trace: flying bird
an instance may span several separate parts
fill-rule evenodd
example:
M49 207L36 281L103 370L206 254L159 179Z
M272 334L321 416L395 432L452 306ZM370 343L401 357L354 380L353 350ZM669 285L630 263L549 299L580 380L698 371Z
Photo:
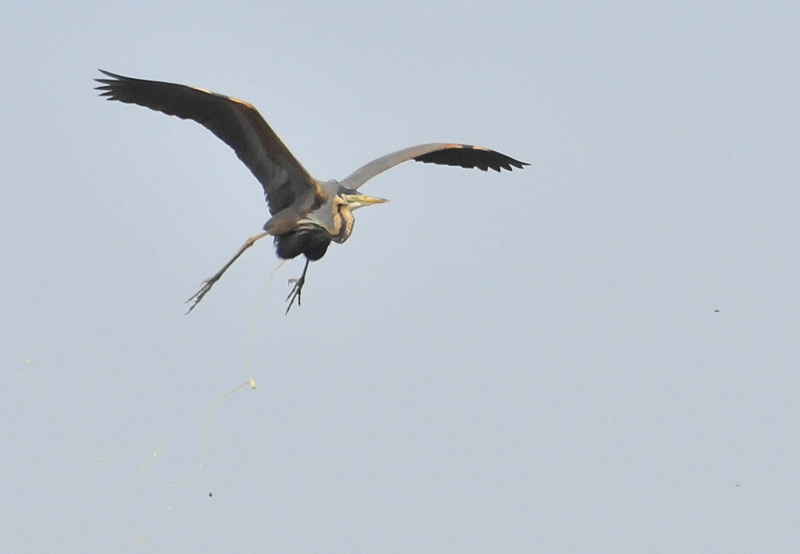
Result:
M272 235L279 259L292 259L302 254L307 258L301 277L290 280L294 285L287 299L287 314L296 300L299 307L309 263L323 257L331 242L344 243L353 231L355 209L387 201L359 193L358 189L371 178L403 162L411 160L420 162L496 171L520 169L529 164L484 147L450 143L433 143L414 146L385 155L368 163L340 182L333 180L325 182L313 178L292 154L253 105L241 100L198 88L172 83L132 78L100 70L108 78L98 78L100 96L110 100L139 105L170 115L192 120L202 125L233 149L236 154L262 185L271 217L263 227L263 232L249 238L229 261L214 275L203 282L199 291L186 301L192 303L187 313L191 312L235 261L259 239Z

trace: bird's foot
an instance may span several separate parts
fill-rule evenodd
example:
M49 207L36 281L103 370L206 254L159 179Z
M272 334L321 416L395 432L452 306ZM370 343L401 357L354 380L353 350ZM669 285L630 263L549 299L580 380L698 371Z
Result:
M185 302L192 304L186 313L188 315L200 302L211 289L217 281L219 281L222 276L227 269L236 258L234 258L213 276L205 280L199 290Z
M242 246L232 258L213 276L203 282L200 290L187 300L187 303L191 302L192 304L187 312L188 315L211 289L233 263L249 248L256 242L269 234L266 231L252 237L248 238Z
M191 305L186 313L188 314L197 306L207 293L208 293L219 278L220 277L215 276L204 281L201 287L193 296L186 300L186 303L191 303Z
M297 301L298 307L301 306L301 295L302 289L305 283L305 273L299 278L289 279L289 283L294 285L286 300L290 303L289 304L286 310L285 314L287 314L291 308L296 299Z

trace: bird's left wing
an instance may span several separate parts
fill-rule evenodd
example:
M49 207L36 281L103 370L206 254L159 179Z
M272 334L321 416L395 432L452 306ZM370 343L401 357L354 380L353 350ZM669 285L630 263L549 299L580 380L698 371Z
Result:
M135 104L181 118L198 122L231 147L262 185L272 215L296 202L300 202L312 195L316 204L324 202L325 196L320 186L295 158L255 108L249 103L202 89L171 83L131 78L100 70L109 79L96 79L101 85L97 87L103 97L125 103Z
M421 162L480 169L484 171L491 169L499 172L504 169L510 171L514 168L520 169L529 164L515 159L493 150L481 146L447 143L433 143L414 146L385 155L370 162L357 170L340 183L344 187L355 190L375 176L405 161L413 160Z

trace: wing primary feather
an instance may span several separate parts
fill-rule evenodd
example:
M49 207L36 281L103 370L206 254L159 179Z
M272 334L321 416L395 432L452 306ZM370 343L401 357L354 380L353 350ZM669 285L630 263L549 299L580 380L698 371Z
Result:
M479 169L483 171L490 169L499 172L503 170L511 171L515 168L521 169L529 164L515 159L493 150L477 146L457 144L452 144L412 158L419 162Z

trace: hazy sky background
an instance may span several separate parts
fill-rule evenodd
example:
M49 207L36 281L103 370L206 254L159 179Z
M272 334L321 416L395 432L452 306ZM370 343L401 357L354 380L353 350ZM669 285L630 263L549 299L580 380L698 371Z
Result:
M0 552L656 553L800 552L800 5L796 2L330 2L12 2L0 17ZM218 408L208 428L204 472L190 483L170 488L196 473L203 418L220 395L246 380L247 335L262 289L277 260L267 239L248 252L188 317L184 301L269 218L260 186L229 149L201 126L96 97L97 69L204 87L253 102L313 176L340 179L376 156L420 142L451 141L485 145L532 164L525 170L502 175L409 163L378 177L362 190L392 202L359 210L354 235L311 266L301 308L284 317L287 281L302 270L301 259L284 264L270 285L252 339L251 359L258 390L242 389Z

